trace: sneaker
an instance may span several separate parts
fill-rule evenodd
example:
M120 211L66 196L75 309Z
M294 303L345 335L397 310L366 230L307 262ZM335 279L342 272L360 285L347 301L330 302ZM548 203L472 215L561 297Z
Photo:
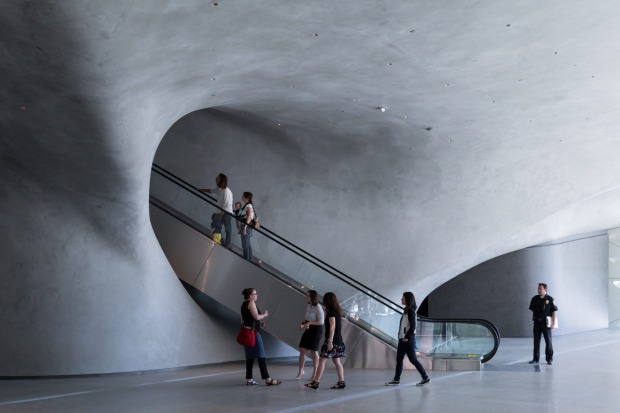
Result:
M531 364L538 364L538 360L532 360L527 363Z
M246 381L246 385L256 385L258 384L255 380L251 379L247 380Z
M430 382L430 378L426 377L428 378L424 379L415 385L418 386L422 386Z
M547 364L550 365L552 365L552 360L547 360Z
M397 386L401 383L397 380L392 380L390 381L385 383L386 386Z

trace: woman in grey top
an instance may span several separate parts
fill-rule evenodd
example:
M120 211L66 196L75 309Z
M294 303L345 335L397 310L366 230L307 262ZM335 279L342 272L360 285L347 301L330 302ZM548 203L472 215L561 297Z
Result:
M405 354L423 378L416 386L421 386L431 381L424 368L416 357L415 346L416 316L416 311L417 307L415 297L412 292L404 292L401 301L405 308L401 317L398 335L399 340L397 350L395 374L393 380L384 383L389 386L395 386L400 384L400 379L403 369L403 363Z
M310 380L314 381L319 361L318 348L319 350L320 340L323 334L324 314L323 310L318 301L318 293L314 290L309 290L306 295L307 307L304 321L302 321L300 328L304 332L299 343L299 364L298 373L295 379L299 380L303 378L306 352L308 352L313 362L313 372Z

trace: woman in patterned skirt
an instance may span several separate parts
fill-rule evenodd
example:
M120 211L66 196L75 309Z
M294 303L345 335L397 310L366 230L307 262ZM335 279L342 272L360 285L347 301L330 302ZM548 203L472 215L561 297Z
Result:
M325 341L321 349L319 366L316 373L314 380L304 386L314 389L318 389L320 380L325 368L326 361L331 358L336 368L338 379L338 383L331 387L333 389L344 389L346 386L344 379L344 370L340 360L341 357L345 357L345 346L341 334L341 325L342 311L339 305L336 295L332 292L328 292L323 296L323 301L325 308Z

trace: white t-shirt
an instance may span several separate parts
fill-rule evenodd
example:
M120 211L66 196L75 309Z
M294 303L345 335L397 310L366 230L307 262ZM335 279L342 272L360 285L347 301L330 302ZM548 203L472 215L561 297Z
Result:
M228 188L216 188L211 191L216 195L216 197L218 206L231 214L233 211L232 207L233 205L233 195L230 189Z
M324 312L320 304L318 304L315 306L308 304L307 307L305 316L305 320L308 321L319 321L323 326L324 322Z
M254 213L253 206L251 203L247 203L245 206L244 211L244 215L246 216L246 220L248 216L250 221L251 220L254 219Z

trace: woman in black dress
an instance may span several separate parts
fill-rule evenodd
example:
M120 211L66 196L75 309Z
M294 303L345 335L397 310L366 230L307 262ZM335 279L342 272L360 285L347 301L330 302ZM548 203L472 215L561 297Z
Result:
M345 357L345 346L341 334L341 325L342 311L339 305L336 295L332 292L328 292L323 296L323 301L325 308L325 341L321 349L319 365L314 380L304 386L314 389L318 389L320 380L325 368L326 361L331 358L336 368L338 379L338 383L330 388L335 389L344 389L346 386L344 379L344 370L340 360L341 357Z
M319 358L318 351L321 337L323 333L324 315L323 309L318 302L318 293L314 290L309 290L306 294L307 307L304 321L302 321L300 328L304 332L299 343L299 366L298 373L295 379L299 380L303 378L306 353L309 352L313 362L313 372L310 380L314 382L319 362Z

